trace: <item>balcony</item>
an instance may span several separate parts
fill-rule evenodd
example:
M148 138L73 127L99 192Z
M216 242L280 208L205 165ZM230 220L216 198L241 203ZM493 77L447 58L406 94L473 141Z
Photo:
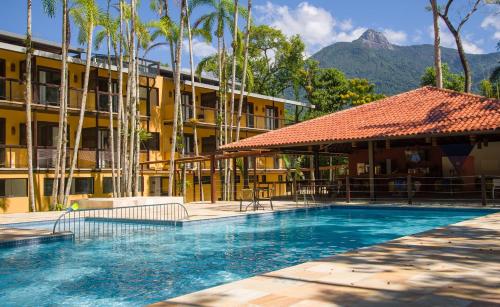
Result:
M283 118L243 113L241 119L241 129L266 130L275 130L285 126L285 119ZM216 126L216 109L208 107L198 106L196 108L196 120L197 124L201 125ZM190 124L193 120L193 108L189 105L182 105L184 122ZM236 126L237 120L237 114L235 114L233 120L234 126ZM228 125L230 121L230 116L228 113Z
M32 82L33 90L33 107L54 108L58 108L60 104L60 85L40 82ZM85 110L91 112L109 112L109 104L108 100L110 95L112 100L112 112L118 112L118 102L119 94L115 93L109 93L106 91L100 91L95 89L88 89ZM26 104L24 95L25 87L22 81L10 78L0 77L0 100L16 103ZM81 107L81 101L83 93L83 88L68 87L68 107L69 111L79 111ZM145 105L145 101L141 97L140 116L148 116L149 114ZM126 96L122 97L125 101Z
M78 152L77 168L82 169L110 169L112 165L111 162L111 151L107 150L98 150L90 148L80 148ZM25 169L28 167L27 158L27 150L26 146L20 145L0 145L0 169ZM38 146L34 148L33 165L35 169L50 169L55 167L57 149L53 147ZM73 154L73 148L67 148L67 158L66 165L69 168ZM146 161L146 155L142 152L140 155L141 162ZM115 153L115 162L116 160L116 151Z

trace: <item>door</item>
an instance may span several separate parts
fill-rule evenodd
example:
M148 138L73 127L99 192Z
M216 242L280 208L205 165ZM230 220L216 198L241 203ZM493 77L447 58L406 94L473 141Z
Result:
M5 61L4 59L0 59L0 99L7 99L6 94L6 79L5 81L6 73Z
M254 128L255 124L254 115L254 104L250 102L248 102L247 105L247 127L252 128Z

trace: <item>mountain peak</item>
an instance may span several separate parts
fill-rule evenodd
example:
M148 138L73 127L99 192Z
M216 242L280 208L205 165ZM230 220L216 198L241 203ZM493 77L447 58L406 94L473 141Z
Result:
M383 33L376 31L372 29L368 29L354 42L359 42L369 48L388 49L394 49L393 45L392 45L384 35Z

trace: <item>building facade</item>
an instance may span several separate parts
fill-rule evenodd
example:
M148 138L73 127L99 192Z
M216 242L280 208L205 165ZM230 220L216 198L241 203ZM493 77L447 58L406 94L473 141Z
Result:
M27 175L26 121L24 91L25 63L24 37L0 31L0 213L28 212ZM118 93L118 74L114 65L112 69L112 93L108 93L108 70L105 57L97 55L92 57L91 74L77 167L69 201L91 197L110 197L112 192L108 97L112 95L112 113L115 130L116 124ZM58 131L60 81L61 77L60 47L56 44L34 39L33 79L33 104L32 108L35 184L37 210L48 210L50 204ZM174 88L171 71L152 61L142 60L140 64L140 119L142 128L150 133L151 138L141 143L140 162L168 160L172 141L171 137L173 120ZM184 157L194 156L193 122L197 123L200 154L210 154L215 152L217 135L215 109L218 87L216 80L204 79L196 83L196 120L193 116L190 76L183 74L181 83L184 126ZM241 127L241 139L285 126L285 105L307 107L303 103L249 93L245 95L244 112ZM69 54L68 99L68 155L72 154L79 115L84 75L85 61L83 51L70 47ZM141 196L166 195L168 187L168 163L160 162L141 165ZM277 157L260 157L256 162L259 181L282 181L285 173ZM201 199L194 164L187 164L188 189L185 198L187 202ZM202 162L202 182L209 182L209 165ZM204 194L209 198L210 188L203 186ZM237 174L236 185L241 189L242 181ZM222 190L219 185L217 189L219 196ZM218 177L219 184L223 181Z

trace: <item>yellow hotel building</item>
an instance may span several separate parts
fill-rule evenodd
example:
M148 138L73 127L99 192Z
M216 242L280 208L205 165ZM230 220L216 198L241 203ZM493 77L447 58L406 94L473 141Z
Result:
M0 213L28 212L27 177L26 121L24 93L25 61L24 36L0 31ZM34 39L33 82L33 133L36 203L39 211L49 209L58 128L60 70L60 45L46 41ZM109 149L108 75L105 56L95 54L92 58L91 78L78 160L78 165L72 187L70 200L93 197L110 197L112 188L111 181L111 153ZM154 61L142 60L140 70L140 112L142 127L151 133L152 138L141 144L140 162L168 160L170 150L174 100L173 95L174 89L171 71ZM305 103L248 93L245 104L240 138L245 138L285 126L285 105L308 107ZM215 107L218 87L217 80L204 79L196 83L198 140L202 156L216 151ZM69 110L69 153L72 153L78 117L84 70L84 52L80 49L70 47L69 54L68 104ZM165 163L143 165L140 194L146 196L166 195L168 184L168 172ZM194 155L193 138L190 75L183 75L181 84L185 135L185 156ZM278 157L257 157L257 173L259 182L280 182L285 180L285 171ZM188 169L188 188L185 198L186 202L200 200L198 181L193 170ZM202 173L204 195L206 200L210 200L209 169L208 162ZM113 89L113 101L117 100L117 77L116 67L112 67ZM244 185L239 173L235 179L239 190ZM221 197L220 179L217 171L217 197ZM115 101L112 108L116 111Z

